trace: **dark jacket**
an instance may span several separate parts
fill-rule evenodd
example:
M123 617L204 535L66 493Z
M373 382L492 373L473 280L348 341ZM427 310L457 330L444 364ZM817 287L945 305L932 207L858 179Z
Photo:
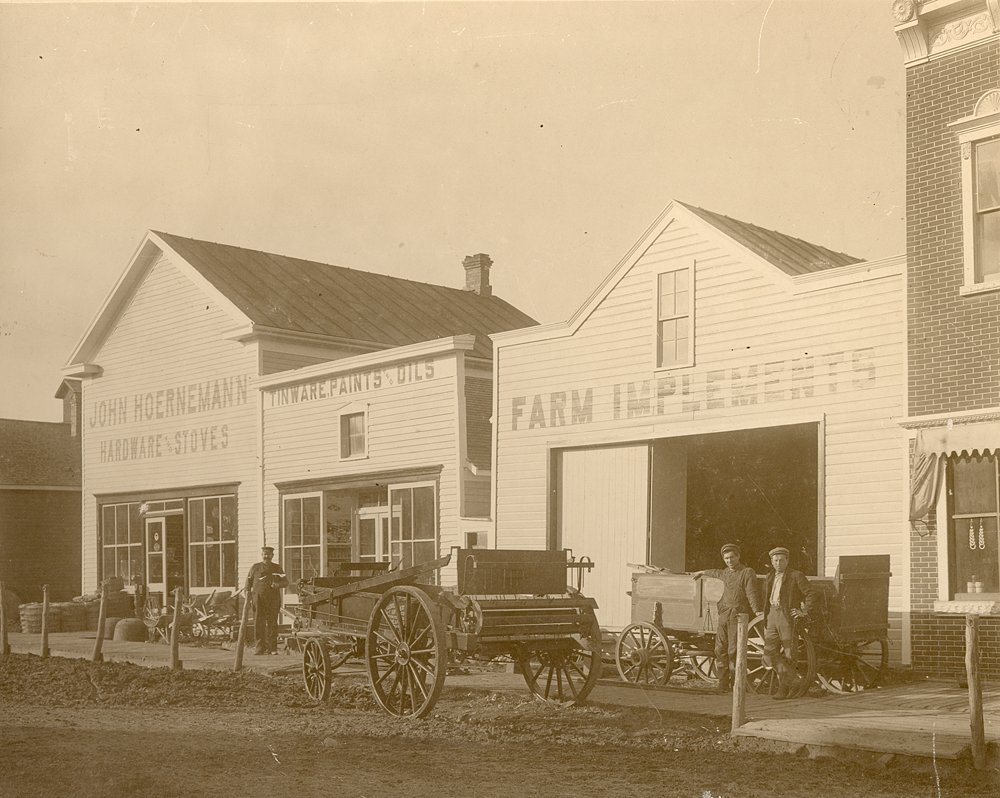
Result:
M813 616L817 607L818 595L807 579L801 572L791 569L786 569L779 593L779 606L789 613L792 609L801 608L807 616ZM771 593L774 585L775 573L772 569L767 577L765 590L763 596L765 618L771 609Z
M255 596L264 595L270 597L277 597L279 589L286 586L288 582L281 567L273 562L265 562L261 561L253 565L248 574L245 588Z
M704 576L720 579L724 584L724 592L718 603L718 610L720 614L734 611L750 615L751 619L759 612L761 603L757 591L757 581L756 574L752 568L741 564L735 571L728 568L716 569L707 569L702 572Z

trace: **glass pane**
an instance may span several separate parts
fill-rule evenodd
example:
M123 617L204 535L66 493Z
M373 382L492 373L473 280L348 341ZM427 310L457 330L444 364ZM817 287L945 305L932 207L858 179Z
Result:
M116 575L116 566L115 547L107 546L103 548L102 569L102 577L107 578Z
M389 524L388 519L383 517L381 520L381 533L382 537L381 546L379 552L379 558L383 560L388 560L389 544Z
M190 561L191 569L190 578L192 587L204 587L206 583L204 578L205 564L205 548L201 545L195 545L190 547Z
M675 296L675 315L686 315L688 312L688 303L689 293L686 291L678 291Z
M114 524L115 514L113 505L104 505L102 508L102 541L104 545L112 545L115 543L114 530Z
M412 492L407 488L399 493L400 501L400 522L401 540L412 540L413 536L412 499Z
M418 542L414 544L414 561L417 563L425 563L434 560L436 556L436 544L433 542Z
M361 519L359 522L359 556L363 558L374 558L376 553L375 536L375 519Z
M116 531L116 542L120 544L124 544L128 543L128 505L116 505L116 517L115 521Z
M215 498L205 500L205 541L215 541L219 540L220 530L220 499Z
M686 270L682 270L675 273L676 275L676 292L687 292L689 289L689 272Z
M674 273L659 274L659 301L658 310L659 318L669 317L675 315L675 277Z
M148 558L149 567L148 568L148 581L151 583L163 583L163 561L162 546L158 543L153 545L160 547L160 551L150 552Z
M1000 207L1000 137L977 144L975 153L976 173L976 210L980 211Z
M285 571L290 584L296 584L302 578L301 553L301 549L293 548L285 549L283 560Z
M435 490L432 486L413 488L413 505L414 539L436 541L435 519Z
M131 543L141 543L141 538L142 521L139 513L139 503L132 503L128 505L128 516L129 522L128 541Z
M303 499L302 540L303 544L314 545L319 545L321 538L320 516L321 508L321 502L319 497L312 497Z
M997 475L995 458L988 456L962 457L953 460L954 514L997 513Z
M1000 210L989 213L979 214L976 220L976 281L981 282L987 277L1000 274Z
M302 549L302 574L304 579L310 579L321 575L321 571L320 546L311 546Z
M189 510L190 514L189 525L189 540L192 542L201 542L205 540L204 519L204 500L197 499L189 501Z
M220 546L222 561L222 586L231 587L235 586L237 581L237 556L235 543L225 543Z
M285 518L285 539L286 545L295 546L301 545L302 540L301 519L301 499L286 499L284 504Z
M221 499L221 539L228 541L235 541L236 537L236 501L234 496L226 496ZM233 583L225 582L226 586Z
M142 559L142 547L138 545L129 546L129 580L141 579L143 574Z
M998 557L997 516L969 519L955 519L953 523L956 583L954 586L955 592L1000 592L1000 555ZM976 586L977 582L982 583L979 590Z
M411 543L405 543L400 545L400 555L399 568L402 569L412 567L414 563L413 558L413 547Z
M206 586L213 587L222 587L221 574L220 547L217 545L206 545L205 550L206 582Z

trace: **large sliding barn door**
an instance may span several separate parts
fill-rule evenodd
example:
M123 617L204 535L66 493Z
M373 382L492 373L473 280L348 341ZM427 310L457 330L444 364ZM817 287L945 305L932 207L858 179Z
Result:
M559 495L561 545L572 549L575 556L590 556L596 566L586 577L583 593L596 599L599 605L598 618L602 627L616 629L626 626L630 620L631 570L626 563L645 563L647 554L649 448L645 445L562 451L561 476Z

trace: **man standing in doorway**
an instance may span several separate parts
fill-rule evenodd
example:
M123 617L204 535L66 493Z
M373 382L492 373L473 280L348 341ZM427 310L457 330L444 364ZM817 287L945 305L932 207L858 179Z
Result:
M273 562L274 548L265 545L262 549L262 560L251 567L246 580L246 589L248 597L252 597L255 614L255 654L277 654L277 628L281 602L280 589L288 585L287 579L280 566Z
M816 595L807 578L799 571L788 569L789 551L786 547L776 547L769 552L773 572L767 576L765 592L765 625L763 658L764 664L778 672L779 687L772 697L776 699L795 697L805 685L796 673L795 662L796 638L795 621L808 618L815 606Z
M752 568L741 563L741 549L737 544L729 543L720 548L726 569L707 569L693 573L695 580L707 576L723 580L724 592L718 603L718 626L715 641L715 660L720 692L726 692L732 689L737 647L737 635L738 615L745 612L751 620L760 610L760 601L757 589L756 574Z

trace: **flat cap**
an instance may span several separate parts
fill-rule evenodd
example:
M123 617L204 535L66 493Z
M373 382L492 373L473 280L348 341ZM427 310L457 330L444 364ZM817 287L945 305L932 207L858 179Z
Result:
M266 552L268 551L272 553L274 552L274 547L270 546L262 546L261 550L262 552Z
M789 555L789 550L784 547L775 547L769 551L769 557L772 557L778 554L783 554L787 556Z
M739 555L741 555L741 548L736 544L732 543L728 543L723 545L721 549L721 554L724 555L729 551L733 551Z

